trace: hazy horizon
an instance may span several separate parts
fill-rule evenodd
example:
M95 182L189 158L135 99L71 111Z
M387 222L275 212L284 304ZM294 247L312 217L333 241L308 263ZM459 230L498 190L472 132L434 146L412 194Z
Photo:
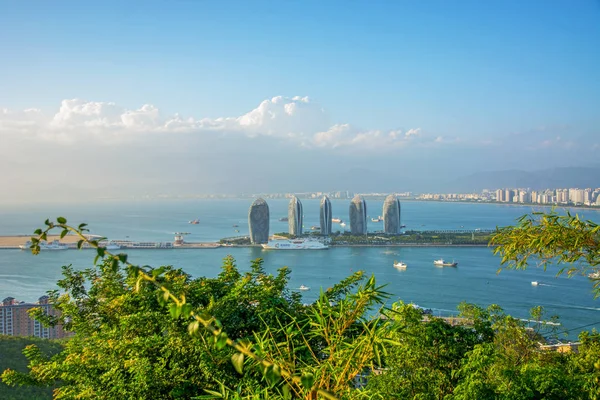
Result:
M564 167L598 167L597 156L600 149L600 4L594 1L517 2L468 0L449 3L443 1L382 3L358 2L329 2L273 3L269 1L204 3L121 2L109 1L97 4L66 1L52 5L42 1L5 3L0 6L0 31L7 40L1 41L0 86L0 204L47 201L85 201L91 199L150 195L347 190L356 191L444 191L479 186L483 171L541 171ZM496 182L510 182L512 178L502 175ZM592 171L583 183L597 179Z

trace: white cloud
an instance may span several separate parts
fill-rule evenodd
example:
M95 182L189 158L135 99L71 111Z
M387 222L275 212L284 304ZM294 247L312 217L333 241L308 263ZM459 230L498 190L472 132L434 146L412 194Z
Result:
M177 114L167 117L162 116L158 108L148 103L137 109L129 110L111 102L97 102L78 99L63 100L57 113L51 116L44 115L40 110L32 109L19 112L15 112L5 109L0 109L0 135L20 134L26 137L66 143L94 140L110 144L132 139L143 135L180 133L205 134L218 132L243 135L252 138L262 136L273 137L305 147L336 148L385 149L391 147L401 147L413 143L421 143L428 140L422 133L420 128L384 131L378 130L362 130L348 124L330 124L328 115L323 108L306 97L288 97L278 96L263 101L256 108L241 116L210 119L185 118Z

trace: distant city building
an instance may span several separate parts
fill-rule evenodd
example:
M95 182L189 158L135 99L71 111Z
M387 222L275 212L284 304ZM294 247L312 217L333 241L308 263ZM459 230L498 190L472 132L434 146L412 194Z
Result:
M353 235L363 235L367 233L367 208L365 200L359 195L356 195L352 200L350 204L349 210L350 230Z
M384 232L388 234L399 234L401 225L401 205L399 199L394 195L388 195L383 204L383 214Z
M288 218L289 234L293 235L298 236L302 235L303 221L303 211L302 204L296 196L292 196L288 208Z
M320 227L322 235L330 235L332 231L332 213L331 202L327 196L323 196L320 203Z
M498 189L497 191L496 189L496 201L499 202L503 202L504 200L504 191L502 189Z
M264 199L258 197L252 204L249 209L248 218L249 230L251 242L254 244L268 243L269 231L269 209L268 205Z
M31 303L19 302L12 297L5 298L0 305L0 335L19 336L33 336L43 338L54 339L66 337L68 335L63 329L61 325L50 327L45 327L38 321L31 318L27 311L34 308L42 308L47 315L58 315L59 313L49 302L48 296L43 296L39 298L37 303Z

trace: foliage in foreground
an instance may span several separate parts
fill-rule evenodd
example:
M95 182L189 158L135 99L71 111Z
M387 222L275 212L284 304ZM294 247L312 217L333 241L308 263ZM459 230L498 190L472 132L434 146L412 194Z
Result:
M275 276L266 273L260 260L254 261L248 273L240 271L231 257L226 257L219 277L193 279L182 271L168 266L155 269L130 264L125 255L113 256L98 248L100 263L93 268L78 272L69 266L63 267L64 279L58 283L63 293L53 292L51 298L62 314L59 320L36 314L48 324L62 323L75 334L61 353L48 358L34 347L28 349L29 374L8 370L3 373L2 380L11 385L61 385L54 393L56 399L110 399L133 398L187 399L196 398L263 399L273 398L417 399L565 399L600 399L600 335L594 332L582 334L580 353L549 353L538 350L539 332L527 331L522 322L505 315L497 305L485 310L466 303L460 307L466 324L457 327L427 315L410 305L396 303L390 309L380 308L387 296L373 279L356 273L320 295L315 303L304 306L297 295L287 289L289 270L283 267ZM67 230L66 221L59 219L57 226ZM536 309L534 318L541 318L541 309ZM48 229L56 226L48 221Z
M592 282L594 291L596 297L600 296L600 235L600 226L589 220L581 220L578 215L574 216L567 212L566 215L560 215L554 209L549 213L536 212L520 217L517 225L499 228L490 241L490 245L495 246L494 253L502 256L502 264L510 268L525 269L532 258L545 269L551 262L561 266L557 274L567 273L570 277L577 274L589 276Z
M10 369L22 372L27 372L28 360L23 353L27 351L28 346L34 346L47 356L51 356L61 351L62 347L59 341L41 339L30 337L22 337L4 336L0 335L0 371ZM52 388L44 387L27 386L17 387L10 387L0 381L0 399L7 400L26 400L49 399L52 397Z

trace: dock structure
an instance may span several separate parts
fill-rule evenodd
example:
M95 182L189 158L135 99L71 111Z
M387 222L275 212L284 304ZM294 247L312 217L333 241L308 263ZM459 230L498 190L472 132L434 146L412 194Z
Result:
M220 243L212 242L187 242L181 241L180 243L172 242L138 241L126 240L104 240L99 243L101 247L107 247L107 250L114 251L132 249L164 249L183 248L204 249L221 247ZM16 235L14 236L0 236L0 249L20 249L27 250L31 239L30 235ZM59 235L48 235L47 243L55 242L65 246L68 249L78 249L77 244L81 237L74 235L67 235L61 239ZM84 242L80 249L92 249L93 247ZM91 240L99 238L97 235L89 238Z

